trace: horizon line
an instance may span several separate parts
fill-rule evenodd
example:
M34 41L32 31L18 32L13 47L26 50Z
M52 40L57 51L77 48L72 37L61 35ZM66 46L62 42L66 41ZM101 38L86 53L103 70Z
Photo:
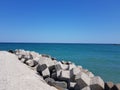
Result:
M17 44L22 43L27 43L25 44L29 43L27 44L32 43L37 43L35 44L39 43L38 44L40 43L43 44L41 43L45 44L43 43L50 44L120 44L120 43L93 43L95 42L91 43L89 43L83 42L85 43L80 42L82 43L78 42L0 42L1 43L19 43Z

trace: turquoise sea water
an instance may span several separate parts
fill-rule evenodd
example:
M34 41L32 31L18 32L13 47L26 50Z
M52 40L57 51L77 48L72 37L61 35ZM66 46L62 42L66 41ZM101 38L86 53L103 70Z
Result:
M34 51L44 54L48 54L52 56L53 57L55 57L59 60L66 60L71 61L78 65L82 65L84 69L85 68L91 71L96 75L97 75L101 76L104 80L105 81L114 81L112 82L116 83L120 82L120 45L104 44L60 44L50 43L52 44L44 43L0 43L0 50L18 49L23 49L27 50Z

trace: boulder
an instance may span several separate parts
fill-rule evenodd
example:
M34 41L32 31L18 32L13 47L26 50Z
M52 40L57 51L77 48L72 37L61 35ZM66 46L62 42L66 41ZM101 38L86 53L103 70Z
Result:
M51 56L46 54L43 54L40 56L44 57L51 58Z
M68 70L69 66L66 64L62 64L61 62L57 62L54 64L59 64L63 70Z
M22 58L20 61L24 63L27 61L25 58Z
M76 82L70 82L69 85L69 90L74 90L74 88L76 84Z
M90 88L93 90L104 90L104 81L98 76L94 76L96 77L92 77L90 83Z
M50 77L50 73L48 68L46 68L46 69L42 71L42 74L43 78Z
M60 64L56 64L55 66L55 70L58 71L62 70L62 68Z
M79 68L82 70L82 66L76 66Z
M94 75L92 72L89 71L85 73L90 77L90 78L95 76Z
M46 67L50 67L55 65L55 60L54 62L51 58L41 57L40 57L38 62L40 65L45 64L48 66Z
M57 80L57 73L55 72L53 73L51 73L50 77L54 79L55 80ZM60 76L60 75L59 74L59 76Z
M52 86L53 84L54 82L55 84L55 80L53 78L47 77L49 78L45 78L45 80L48 84Z
M73 63L71 61L67 61L66 64L69 65Z
M56 58L52 57L51 58L52 60L56 60Z
M62 69L64 70L68 70L69 68L70 67L66 64L62 64Z
M33 59L31 55L30 54L26 54L25 56L24 54L24 57L26 60L31 59Z
M55 87L60 90L64 90L67 89L67 83L63 81L56 81L53 79L48 77L48 78L45 79L46 82L50 85Z
M73 76L77 76L76 75L81 73L81 72L80 68L76 67L74 68L70 71Z
M27 65L33 67L37 65L38 63L36 61L29 59L31 60L27 60L26 63Z
M34 57L33 60L36 60L34 61L39 62L40 58L41 57Z
M81 72L80 68L76 67L72 69L71 68L70 73L71 81L75 82L75 76Z
M61 61L62 64L66 64L66 61Z
M62 80L66 81L70 80L70 71L68 70L61 70L59 79Z
M25 57L23 56L25 55L18 54L20 55L17 55L19 60L20 60Z
M42 73L42 71L44 71L47 67L47 65L45 64L41 64L43 65L38 65L36 69L37 69L37 72Z
M89 72L88 69L81 69L81 71L85 73Z
M72 63L73 64L69 64L68 66L68 70L70 70L76 67L76 65Z
M120 82L119 84L115 84L112 88L111 90L120 90Z
M114 85L113 82L106 82L105 85L105 90L111 90Z
M88 77L89 76L82 72L80 73L75 76L75 80L77 84L76 83L76 88L81 89L89 85L90 85L90 78Z
M56 81L53 83L53 87L54 85L57 89L61 90L63 90L67 89L67 83L64 81Z
M40 54L33 51L31 51L30 54L35 61L35 58L38 58L42 56Z
M16 48L15 53L17 55L26 55L30 53L28 52L26 52L26 51L22 49L18 49L18 51Z

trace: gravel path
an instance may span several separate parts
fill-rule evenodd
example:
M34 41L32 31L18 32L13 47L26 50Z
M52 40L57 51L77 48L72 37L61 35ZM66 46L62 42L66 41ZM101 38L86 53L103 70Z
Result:
M55 88L50 86L44 82L42 78L38 75L37 76L36 72L27 67L27 66L19 61L16 56L12 54L5 51L0 51L0 90L58 90Z

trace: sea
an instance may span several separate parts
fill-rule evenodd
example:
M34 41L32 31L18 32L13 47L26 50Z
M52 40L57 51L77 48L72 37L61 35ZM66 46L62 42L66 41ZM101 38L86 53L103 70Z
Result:
M90 44L66 43L0 43L0 50L8 50L13 49L11 50L20 49L24 49L29 51L33 51L37 52L41 54L46 54L50 55L60 61L64 60L65 61L70 61L76 64L76 65L80 65L84 68L87 69L92 72L97 76L100 76L103 80L107 82L107 81L111 81L115 83L120 83L120 45L114 44Z

